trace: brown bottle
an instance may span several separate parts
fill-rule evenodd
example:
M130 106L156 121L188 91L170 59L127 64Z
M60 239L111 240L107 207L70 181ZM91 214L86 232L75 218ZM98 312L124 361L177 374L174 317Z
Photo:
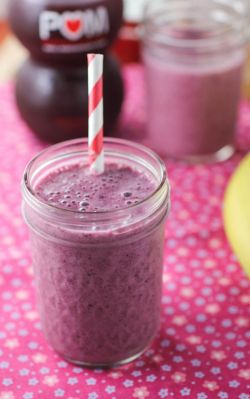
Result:
M123 99L123 86L118 64L107 54L107 50L115 38L122 23L122 0L10 0L9 11L9 19L12 29L21 42L30 52L30 58L24 65L17 76L16 91L17 103L22 117L36 134L42 139L54 142L87 135L88 103L86 52L103 52L106 60L104 69L105 79L104 89L105 121L105 134L110 135L119 114Z

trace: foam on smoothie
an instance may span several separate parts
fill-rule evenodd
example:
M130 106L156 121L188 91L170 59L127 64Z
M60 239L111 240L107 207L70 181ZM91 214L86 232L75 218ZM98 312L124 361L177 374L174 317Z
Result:
M121 209L140 202L146 198L155 191L157 185L156 181L152 176L127 166L114 163L107 163L104 174L99 175L91 174L87 165L73 165L55 170L43 179L36 188L36 195L41 199L51 205L59 206L60 208L83 212L98 212L110 210Z

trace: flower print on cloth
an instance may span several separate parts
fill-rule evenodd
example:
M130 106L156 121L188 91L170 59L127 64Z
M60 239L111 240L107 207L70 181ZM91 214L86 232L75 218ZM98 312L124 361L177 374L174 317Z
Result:
M40 142L21 120L16 109L13 84L1 86L0 109L1 140L0 145L0 388L0 399L201 399L250 399L250 322L249 317L250 295L250 281L244 274L226 239L221 216L221 207L227 183L233 172L245 153L250 150L250 104L242 103L237 131L237 148L241 149L229 161L219 164L201 165L190 165L172 160L167 160L168 173L172 188L172 209L167 223L164 253L161 328L155 340L147 352L131 364L111 370L87 369L68 363L50 348L42 332L35 299L34 280L28 233L20 212L21 196L19 184L26 164L37 153L47 145ZM127 93L119 128L122 135L136 132L137 138L144 136L146 115L144 79L141 66L130 66L125 68L124 77Z
M56 389L54 392L54 396L57 397L64 397L65 391L62 389Z
M189 388L185 387L181 389L180 392L181 396L186 396L184 397L189 396L190 396L191 390Z
M23 399L33 399L34 395L32 392L25 392L23 396Z
M0 394L0 399L15 399L15 396L13 392L9 391L2 391Z
M204 380L203 387L209 389L207 390L214 391L219 389L219 388L218 384L214 381L205 381Z
M218 397L221 399L227 399L229 397L227 392L220 391L218 394Z
M223 351L212 351L211 356L212 359L219 361L219 362L224 360L224 358L225 360L227 356L225 352Z
M112 386L108 385L105 389L105 391L109 394L111 394L115 392L116 391L116 387L114 386Z
M67 382L69 385L74 385L78 384L79 381L78 378L74 377L70 377Z
M197 394L197 399L206 399L209 397L204 393L202 392Z
M11 350L12 350L18 347L19 345L19 340L17 339L7 339L4 344L4 348L5 347Z
M240 370L239 371L238 376L244 379L249 380L250 380L250 369L242 369Z
M4 378L2 381L2 385L6 386L10 386L13 385L13 380L10 378Z
M134 381L132 380L126 380L123 382L123 386L127 388L132 387L134 385Z
M32 356L32 360L36 363L45 363L47 359L47 356L41 353L36 353Z
M161 389L158 394L161 399L164 399L168 397L168 393L169 393L168 389Z
M133 397L139 399L144 399L148 397L149 396L149 392L147 388L145 387L141 387L139 388L135 388L134 390Z
M97 393L96 392L92 392L88 394L88 399L98 399L99 398Z
M43 384L47 385L51 387L55 386L58 382L59 381L57 376L56 375L52 375L50 376L45 376L43 379Z
M97 382L95 378L88 378L86 381L87 385L96 385L96 381Z
M192 335L190 337L189 335L186 339L187 342L194 345L199 344L202 342L202 338L198 336Z
M114 379L118 379L122 377L123 375L123 373L119 371L115 371L110 373L110 377L112 377Z
M181 383L186 381L186 374L181 372L175 372L175 373L171 375L172 380L176 383Z

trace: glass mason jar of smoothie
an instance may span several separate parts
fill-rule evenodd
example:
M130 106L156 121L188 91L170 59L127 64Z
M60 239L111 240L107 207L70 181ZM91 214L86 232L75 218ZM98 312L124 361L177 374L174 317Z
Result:
M245 53L247 21L244 4L239 1L213 0L157 0L147 4L142 32L143 50L147 89L148 115L146 138L144 144L148 145L164 157L169 156L197 161L209 160L214 161L221 161L230 157L234 151L234 143L239 102L242 72L245 59Z
M53 348L66 359L77 364L89 366L113 366L126 363L138 357L148 346L156 335L160 322L164 232L164 227L170 204L170 191L165 167L157 155L142 146L118 139L106 139L104 144L105 158L105 172L101 175L91 175L88 166L88 151L87 140L80 139L62 143L51 147L40 154L30 162L26 169L22 185L23 195L23 213L30 230L38 303L43 330L48 341Z

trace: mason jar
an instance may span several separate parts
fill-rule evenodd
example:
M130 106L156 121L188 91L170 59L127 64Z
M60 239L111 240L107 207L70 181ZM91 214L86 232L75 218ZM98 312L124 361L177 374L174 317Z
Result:
M145 79L147 91L147 130L144 144L148 145L164 158L168 156L187 159L193 161L222 161L230 157L234 151L237 118L239 106L242 72L245 59L247 36L248 15L243 1L211 0L156 0L148 3L145 13L142 34L143 47L142 51L145 69Z
M154 181L156 189L142 199L119 209L112 206L105 211L83 212L62 208L58 205L45 201L38 195L37 188L42 181L55 172L74 165L88 164L88 142L82 139L66 142L53 146L41 153L30 162L25 171L22 185L24 218L30 230L38 303L43 331L50 345L68 361L84 366L113 366L126 363L138 357L149 345L154 338L160 325L164 230L165 223L170 204L170 191L165 166L158 156L142 146L121 140L106 138L104 146L106 164L110 163L133 168Z

